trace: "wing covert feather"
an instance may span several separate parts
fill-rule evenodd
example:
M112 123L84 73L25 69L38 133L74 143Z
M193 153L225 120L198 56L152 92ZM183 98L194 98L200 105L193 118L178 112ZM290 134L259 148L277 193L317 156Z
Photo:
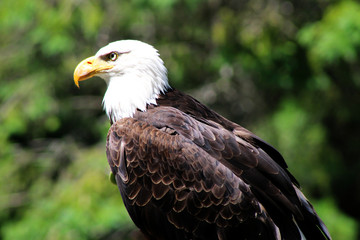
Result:
M303 220L316 213L306 206L308 213L303 216L305 202L299 195L295 178L287 170L286 162L277 151L265 142L247 130L234 124L231 130L210 119L197 118L172 107L157 106L144 112L137 111L133 118L125 118L114 123L109 131L107 142L107 155L110 167L117 178L117 183L128 211L136 225L150 236L154 229L163 230L165 225L171 230L164 232L164 239L187 239L200 233L209 232L209 236L203 239L212 239L225 238L234 234L249 234L260 233L260 235L248 235L248 239L280 239L279 227L283 235L295 239L301 238L297 225L293 223L293 219ZM159 224L145 220L154 218L162 219ZM254 231L246 231L251 227Z
M291 179L287 173L287 171L276 162L262 149L255 146L249 141L251 134L247 131L241 131L240 127L231 132L223 128L220 124L210 121L201 122L182 112L177 109L169 107L159 107L151 110L152 114L147 114L140 112L136 113L138 119L149 123L157 128L161 128L165 126L172 129L188 140L192 141L195 144L229 169L238 177L257 190L264 192L260 195L269 195L277 204L273 205L281 209L285 207L294 214L298 214L301 218L301 213L297 210L296 205L300 204L292 183ZM242 135L239 133L247 133ZM205 135L211 137L204 137Z
M115 122L109 131L107 145L108 160L113 172L118 175L117 182L124 201L134 222L142 229L154 224L144 222L145 217L139 217L144 214L157 214L160 219L166 218L175 229L182 229L193 234L204 230L204 223L213 224L213 231L219 228L239 227L239 219L243 222L249 219L258 223L258 232L268 235L274 233L276 228L267 217L267 213L252 193L249 186L230 169L217 159L219 154L211 155L213 150L207 151L200 147L220 138L219 132L208 130L205 125L202 132L194 128L194 123L192 119L175 119L176 113L174 113L173 122L169 124L154 123L138 115L136 119L128 118ZM241 156L240 150L231 150L237 143L233 138L226 136L224 142L217 144L226 146L221 148L230 157ZM221 155L223 155L219 149L215 151ZM206 131L205 138L201 133ZM171 111L167 114L171 117ZM227 144L230 140L233 143Z

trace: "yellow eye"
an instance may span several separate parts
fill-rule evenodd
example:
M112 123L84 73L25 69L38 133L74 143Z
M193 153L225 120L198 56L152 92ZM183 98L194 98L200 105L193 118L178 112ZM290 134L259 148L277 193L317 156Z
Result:
M117 60L118 56L118 54L116 52L112 52L108 54L108 59L112 61L113 61Z

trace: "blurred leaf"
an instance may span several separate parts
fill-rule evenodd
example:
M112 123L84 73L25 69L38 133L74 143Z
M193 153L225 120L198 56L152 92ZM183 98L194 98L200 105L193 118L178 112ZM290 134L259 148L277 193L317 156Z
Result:
M102 146L86 151L80 151L77 155L77 161L70 166L67 172L60 176L59 181L53 185L49 185L46 178L40 178L35 182L31 188L30 196L33 200L21 220L16 223L9 224L3 228L4 239L84 239L95 238L105 233L110 229L125 228L130 228L132 223L124 207L121 203L121 198L119 193L117 187L110 183L104 170L107 169L107 164ZM38 192L45 187L49 188L47 192Z
M342 1L328 8L322 20L316 23L310 24L299 32L299 41L309 48L311 56L315 65L317 61L324 62L332 62L342 58L348 61L353 61L357 56L357 50L360 45L360 4L355 1Z
M333 239L344 239L353 240L357 239L357 224L355 220L346 215L340 211L332 199L323 199L319 201L314 201L313 204L319 215L324 219L326 224Z

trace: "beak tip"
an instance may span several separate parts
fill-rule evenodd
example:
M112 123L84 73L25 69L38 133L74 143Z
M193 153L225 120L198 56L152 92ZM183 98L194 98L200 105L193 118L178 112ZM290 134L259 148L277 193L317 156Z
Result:
M73 77L75 85L78 87L76 88L80 88L79 83L79 77L74 74L74 77Z
M79 82L75 80L74 82L78 89L79 87L80 89Z

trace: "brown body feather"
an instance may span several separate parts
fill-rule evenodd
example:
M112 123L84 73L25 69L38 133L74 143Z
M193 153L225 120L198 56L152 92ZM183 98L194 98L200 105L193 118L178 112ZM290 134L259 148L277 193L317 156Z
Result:
M294 177L288 172L286 163L280 154L271 146L246 129L224 118L192 98L176 90L170 90L157 99L157 105L149 105L146 112L137 111L132 118L125 118L113 123L109 131L107 142L107 156L111 169L114 174L125 205L131 217L135 223L149 239L274 239L301 239L302 234L308 239L330 239L327 229L318 217L311 205L301 193Z

